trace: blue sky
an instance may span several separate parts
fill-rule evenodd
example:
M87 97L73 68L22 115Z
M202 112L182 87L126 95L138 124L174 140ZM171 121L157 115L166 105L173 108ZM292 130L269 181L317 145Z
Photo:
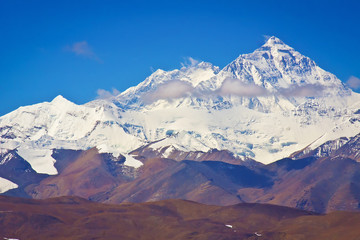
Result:
M331 1L302 0L248 1L210 1L74 1L37 1L0 0L0 116L22 106L50 100L60 94L79 105L96 98L98 89L110 90L114 88L122 91L142 81L156 69L170 70L180 67L187 57L210 62L222 68L241 54L251 52L263 44L265 35L275 35L300 52L316 61L320 67L337 75L341 80L346 81L352 76L360 78L360 1L353 0Z

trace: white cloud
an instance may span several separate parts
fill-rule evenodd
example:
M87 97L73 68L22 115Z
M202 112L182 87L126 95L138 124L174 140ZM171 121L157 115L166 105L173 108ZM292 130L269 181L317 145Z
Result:
M259 86L254 84L247 84L243 83L239 80L235 79L227 79L225 80L224 80L220 88L217 93L220 95L235 95L245 97L250 97L263 96L268 95L268 94L267 90L262 87Z
M184 81L178 80L173 80L166 82L158 86L156 89L149 93L144 95L143 98L145 102L153 102L162 99L172 99L184 97L192 93L194 90L193 86L189 83Z
M279 90L279 94L284 96L287 97L312 97L321 96L323 93L325 89L325 87L320 85L312 84L306 84L308 85L298 86L293 86L289 88L283 88Z
M67 52L68 51L75 53L78 56L82 56L86 58L94 60L99 62L102 63L103 61L99 58L97 56L87 42L88 41L82 41L80 42L76 42L71 45L72 46L67 46L64 48Z
M237 79L226 79L222 84L217 94L224 95L235 95L243 97L254 97L272 95L272 94L279 95L286 97L314 97L323 95L325 88L324 86L313 84L309 84L301 86L295 85L297 86L292 86L288 88L281 88L275 93L270 92L264 88L260 86L253 84L247 84L243 83Z
M351 88L355 90L356 90L360 89L360 79L354 76L352 76L347 80L346 84Z
M103 89L98 89L97 92L97 97L95 98L100 99L110 99L115 97L120 94L120 91L116 90L118 89L112 88L112 91L108 91Z

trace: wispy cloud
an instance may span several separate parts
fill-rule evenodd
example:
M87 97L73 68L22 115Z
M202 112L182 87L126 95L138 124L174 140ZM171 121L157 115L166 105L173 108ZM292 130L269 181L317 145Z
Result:
M87 42L88 41L82 41L80 42L76 42L71 45L66 46L64 49L67 51L73 52L74 53L78 56L81 56L90 59L94 60L100 63L103 63L103 61L94 53L92 49Z
M108 91L103 89L98 89L97 91L97 95L96 99L111 99L115 97L120 94L120 91L116 90L118 89L112 88L112 91Z
M279 90L279 94L284 96L287 97L315 97L323 95L324 90L327 89L323 86L314 84L306 84L308 85L298 86L293 86L289 88L283 88Z
M311 97L322 96L326 88L324 86L313 84L308 84L300 86L298 85L294 85L288 88L281 88L276 92L271 92L264 88L260 86L253 84L249 84L243 83L237 79L225 79L218 91L218 95L234 95L242 97L255 97L273 95L277 95L287 97Z
M347 85L351 88L355 90L359 90L360 88L360 79L354 76L351 76L346 82Z
M158 86L156 89L144 95L143 98L144 101L149 103L162 99L169 99L167 100L174 99L184 97L193 93L194 89L194 87L189 83L184 81L178 80L172 80Z
M254 84L246 84L236 79L228 79L224 80L218 92L216 92L220 95L234 95L246 97L264 96L269 94L265 88L264 88Z

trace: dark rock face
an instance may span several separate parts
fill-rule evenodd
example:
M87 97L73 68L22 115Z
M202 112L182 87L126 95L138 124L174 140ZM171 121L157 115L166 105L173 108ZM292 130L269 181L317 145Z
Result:
M313 151L314 155L307 153L306 157L295 160L288 158L283 159L268 165L241 163L233 164L221 161L224 152L214 151L212 156L210 151L206 155L198 154L199 158L191 160L148 157L144 154L136 156L145 164L137 169L123 165L126 159L122 156L116 158L110 154L100 154L95 148L85 151L63 150L54 150L52 157L57 160L55 166L60 174L51 176L37 173L14 150L1 155L0 175L19 185L19 188L8 191L4 195L38 198L45 198L71 195L75 195L96 201L110 203L154 201L168 199L185 199L207 204L221 205L225 206L245 202L270 203L323 213L337 210L358 211L360 206L360 164L358 160L357 146L359 141L357 136L333 150L325 157L318 157L318 151ZM143 148L136 153L145 153ZM205 155L211 160L206 161ZM326 149L324 144L320 149Z
M38 183L49 176L46 174L40 174L34 171L29 163L22 158L17 154L15 150L13 150L6 153L0 155L1 162L0 167L0 176L13 182L17 184L20 188L10 190L4 194L6 195L13 196L30 197L24 190L27 186Z

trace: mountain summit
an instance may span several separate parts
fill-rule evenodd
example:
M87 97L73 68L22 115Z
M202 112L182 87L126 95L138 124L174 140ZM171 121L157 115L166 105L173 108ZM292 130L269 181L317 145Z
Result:
M252 53L241 55L222 69L206 62L198 62L194 60L181 68L169 71L157 70L138 85L128 89L112 99L98 99L83 105L76 105L58 95L52 102L46 102L20 108L0 118L0 148L4 151L15 150L36 169L42 169L43 173L55 174L53 166L55 160L49 157L54 149L87 149L96 147L103 153L110 153L116 156L123 155L128 159L124 163L137 162L128 153L140 147L145 147L156 155L166 157L177 151L186 152L207 152L215 150L227 150L240 160L251 158L264 163L269 163L306 147L316 148L326 141L342 137L351 137L358 133L360 128L360 119L357 114L360 107L360 95L353 92L332 74L322 69L308 57L304 56L275 37L270 37L265 44Z
M179 70L166 71L158 70L137 86L131 88L117 96L114 103L123 109L139 109L163 99L172 101L174 105L183 104L190 104L208 108L213 108L215 104L232 105L242 105L248 108L263 112L270 112L276 109L288 110L298 106L312 97L335 97L336 101L343 106L347 106L348 102L344 102L343 96L349 97L355 94L332 74L318 67L314 61L298 52L275 37L270 37L265 44L252 53L241 55L221 70L209 63L202 62L183 67ZM151 101L147 100L150 94ZM187 100L183 101L185 96ZM175 101L180 98L180 101Z
M278 38L274 36L272 36L268 38L266 42L263 46L274 46L278 45L276 46L282 45L280 46L287 48L291 48L283 42L283 41Z

